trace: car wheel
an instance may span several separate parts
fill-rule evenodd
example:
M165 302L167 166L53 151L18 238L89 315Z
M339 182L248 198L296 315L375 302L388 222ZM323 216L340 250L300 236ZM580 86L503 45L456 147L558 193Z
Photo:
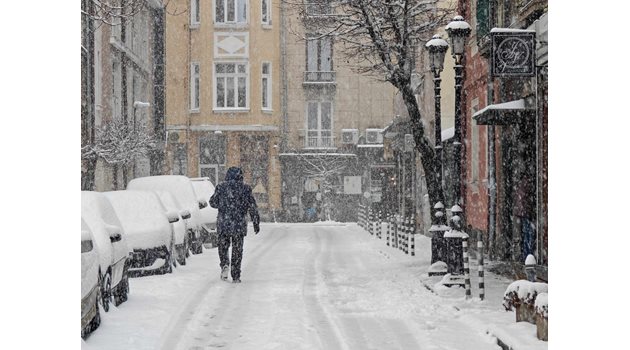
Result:
M99 306L98 301L100 298L100 290L97 290L97 294L95 302L96 312L95 316L92 319L86 326L85 328L81 330L81 336L84 340L85 339L94 331L100 326L101 319L100 316L100 310Z
M191 242L191 241L188 234L187 237L185 239L184 246L185 258L191 257L190 256L190 252L191 246L190 248Z
M109 304L111 301L112 294L111 285L111 276L109 270L105 275L100 278L100 292L101 296L100 301L105 312L109 312Z
M177 251L176 257L177 263L181 266L182 266L186 265L186 255L184 251L185 249L184 245L183 247L179 248L176 248L176 253Z
M164 273L172 273L173 269L173 254L171 250L171 252L167 251L166 256L164 267Z
M200 237L199 240L193 241L192 249L192 253L195 254L199 254L203 253L203 241Z
M178 263L177 260L177 253L176 248L174 244L174 242L172 242L171 247L171 255L170 253L171 258L172 266L176 268Z
M121 280L116 288L116 290L114 293L114 306L118 306L124 302L127 301L128 297L129 287L129 279L126 268L123 273L123 276Z

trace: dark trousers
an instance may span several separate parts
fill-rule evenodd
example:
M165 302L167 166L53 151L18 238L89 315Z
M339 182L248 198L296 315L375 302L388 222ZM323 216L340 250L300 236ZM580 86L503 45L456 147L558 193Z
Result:
M219 234L218 239L218 250L220 262L220 267L229 266L231 265L231 275L233 279L238 279L240 278L243 249L244 236L237 234L232 235L224 234ZM228 259L228 250L231 244L232 246L231 263Z

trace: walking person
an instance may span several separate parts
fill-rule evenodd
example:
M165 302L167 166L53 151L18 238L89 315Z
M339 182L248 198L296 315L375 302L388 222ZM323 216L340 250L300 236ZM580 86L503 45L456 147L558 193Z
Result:
M240 283L241 265L243 250L244 237L247 233L247 224L245 216L249 212L254 228L256 235L259 231L259 215L256 202L253 196L251 187L243 182L243 174L241 169L237 167L230 167L226 174L225 181L217 185L214 193L210 199L210 206L218 209L217 225L218 241L218 249L221 271L221 279L226 281L231 268L231 276L234 283ZM228 259L228 250L231 244L232 248L231 263Z

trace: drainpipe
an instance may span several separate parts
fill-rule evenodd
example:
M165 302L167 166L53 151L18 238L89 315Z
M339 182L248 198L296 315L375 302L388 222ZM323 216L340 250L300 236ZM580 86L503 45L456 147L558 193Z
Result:
M282 129L280 151L285 152L287 148L288 126L288 105L287 107L288 99L288 83L286 61L286 12L285 3L281 1L280 10L280 18L281 22L280 31L280 59L282 87L281 98Z

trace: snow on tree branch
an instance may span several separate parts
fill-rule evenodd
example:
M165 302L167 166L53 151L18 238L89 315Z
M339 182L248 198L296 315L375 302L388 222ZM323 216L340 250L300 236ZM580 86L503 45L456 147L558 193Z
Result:
M354 69L357 73L365 73L390 82L396 87L410 80L416 53L432 36L439 27L445 25L452 10L438 6L438 0L341 0L332 2L327 0L283 0L289 10L301 19L309 36L301 35L302 40L311 40L329 37L340 43L342 54L356 62Z
M138 128L134 130L133 126L128 124L121 120L114 120L106 123L101 127L96 129L96 135L94 144L82 146L82 159L86 159L101 158L110 165L118 164L123 165L130 164L138 158L149 155L149 153L157 148L157 142L153 136L145 132L145 128Z

